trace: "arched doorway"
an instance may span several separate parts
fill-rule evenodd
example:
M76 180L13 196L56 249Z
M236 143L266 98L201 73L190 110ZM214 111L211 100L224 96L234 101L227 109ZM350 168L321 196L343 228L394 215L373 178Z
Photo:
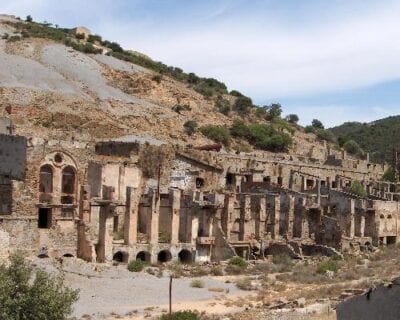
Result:
M140 260L146 262L150 262L151 260L151 254L149 252L145 251L140 251L136 256L136 260Z
M167 262L171 260L172 259L172 255L169 250L163 250L158 253L158 262L161 263Z
M129 257L128 253L120 251L119 251L115 253L113 257L113 261L127 263L128 261L128 257Z
M180 262L186 264L191 264L193 261L193 257L191 251L184 249L179 252L178 257Z

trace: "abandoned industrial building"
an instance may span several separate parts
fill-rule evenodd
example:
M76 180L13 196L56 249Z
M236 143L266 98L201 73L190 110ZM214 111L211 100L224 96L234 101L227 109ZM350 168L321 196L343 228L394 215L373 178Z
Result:
M188 148L134 139L93 141L47 141L37 138L12 135L12 131L3 130L0 138L0 257L19 250L41 257L73 256L89 261L105 262L114 260L121 262L138 259L156 263L178 260L187 263L197 261L221 261L236 255L249 259L256 259L282 251L295 258L320 253L328 255L350 250L366 250L380 244L392 244L400 240L399 205L400 194L396 193L396 184L380 181L386 166L348 157L344 151L330 150L324 142L307 151L310 156L266 153L237 154L205 148ZM367 192L367 197L360 197L350 193L350 186L354 180L360 181Z

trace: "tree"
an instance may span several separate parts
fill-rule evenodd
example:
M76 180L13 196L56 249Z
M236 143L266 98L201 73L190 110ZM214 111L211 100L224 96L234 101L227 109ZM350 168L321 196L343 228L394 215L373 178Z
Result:
M390 182L396 182L395 172L392 166L391 166L387 168L382 177L382 180Z
M274 103L269 106L265 107L267 111L267 120L273 120L277 118L280 118L282 112L282 108L280 104L278 103Z
M298 115L296 114L290 114L286 116L286 120L291 123L296 124L298 123L299 119Z
M30 15L29 14L26 18L27 23L28 22L32 22L33 20L32 16Z
M20 255L14 255L10 257L10 266L0 265L0 318L3 320L18 320L35 319L58 320L67 320L72 312L72 304L78 300L78 291L68 288L64 286L62 277L52 276L42 270L34 270L33 266L29 263Z
M248 113L249 109L253 107L253 105L252 101L249 97L243 96L238 96L234 104L234 110L238 112L242 116Z
M324 129L324 125L323 124L320 120L316 119L313 119L312 122L312 126L315 128L320 129Z
M348 153L359 156L364 156L364 151L359 145L356 141L352 140L347 140L343 145L343 147Z
M201 133L210 139L228 146L230 142L230 133L229 129L226 128L221 126L208 125L200 128Z
M355 179L352 183L350 190L350 192L361 197L366 197L367 195L367 193L360 181L356 180Z
M193 120L189 120L184 123L184 127L185 131L188 135L192 135L196 130L198 126L198 124L197 122Z

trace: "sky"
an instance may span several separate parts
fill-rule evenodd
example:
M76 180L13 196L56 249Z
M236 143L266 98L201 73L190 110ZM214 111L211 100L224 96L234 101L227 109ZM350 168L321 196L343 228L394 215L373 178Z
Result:
M301 124L307 125L315 118L319 119L328 127L351 121L367 122L400 113L400 1L396 0L166 0L0 0L0 13L14 14L23 18L30 13L36 21L48 21L63 27L85 26L106 39L118 42L125 48L142 52L157 60L206 77L213 77L225 83L230 90L235 89L251 97L257 105L282 104L284 114L297 113Z

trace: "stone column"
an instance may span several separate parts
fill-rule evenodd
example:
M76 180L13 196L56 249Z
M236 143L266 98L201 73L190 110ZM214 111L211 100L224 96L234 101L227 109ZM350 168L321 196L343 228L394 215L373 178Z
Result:
M354 199L350 199L348 202L349 206L349 220L350 218L349 225L349 236L350 238L354 238L355 232L355 201Z
M134 245L137 241L138 218L139 202L140 197L136 188L130 187L126 187L126 206L124 222L124 243L127 245Z
M317 179L317 205L320 206L321 204L321 180L319 179Z
M90 216L91 212L90 200L91 192L90 185L82 185L80 186L79 207L79 220L86 224L90 222L91 218Z
M160 199L159 194L155 191L157 190L152 190L150 191L149 192L149 205L150 203L149 216L147 222L147 232L149 239L150 244L154 244L158 243L159 233L159 219Z
M263 195L261 197L260 195L258 200L259 202L258 215L256 221L256 226L255 230L257 240L258 239L262 239L264 236L267 216L266 211L266 197L267 196Z
M275 240L280 238L279 232L280 226L280 207L281 203L280 199L280 195L276 195L274 199L274 211L273 224L274 222L273 230L272 239L276 239Z
M292 239L293 237L293 233L294 215L294 207L295 197L292 195L288 195L288 203L287 228L287 235L288 239Z
M232 218L231 218L234 212L235 196L231 194L225 194L224 205L222 221L222 228L224 232L227 239L231 238L230 237L231 230L232 226Z
M360 219L360 236L363 237L365 236L365 217L363 214Z
M108 204L100 207L99 224L99 236L97 248L97 262L104 262L112 260L113 238L113 227L114 209L115 208Z
M240 216L239 237L239 241L243 241L245 240L246 230L246 222L250 220L251 218L251 200L250 195L242 195L240 199Z
M199 230L199 217L198 213L200 210L200 208L196 207L195 206L197 214L193 214L193 210L192 212L190 221L191 225L191 244L194 245L196 244L196 240L198 236Z
M180 218L181 196L181 191L178 189L170 189L169 193L169 197L171 206L171 244L175 244L179 243L179 234Z

